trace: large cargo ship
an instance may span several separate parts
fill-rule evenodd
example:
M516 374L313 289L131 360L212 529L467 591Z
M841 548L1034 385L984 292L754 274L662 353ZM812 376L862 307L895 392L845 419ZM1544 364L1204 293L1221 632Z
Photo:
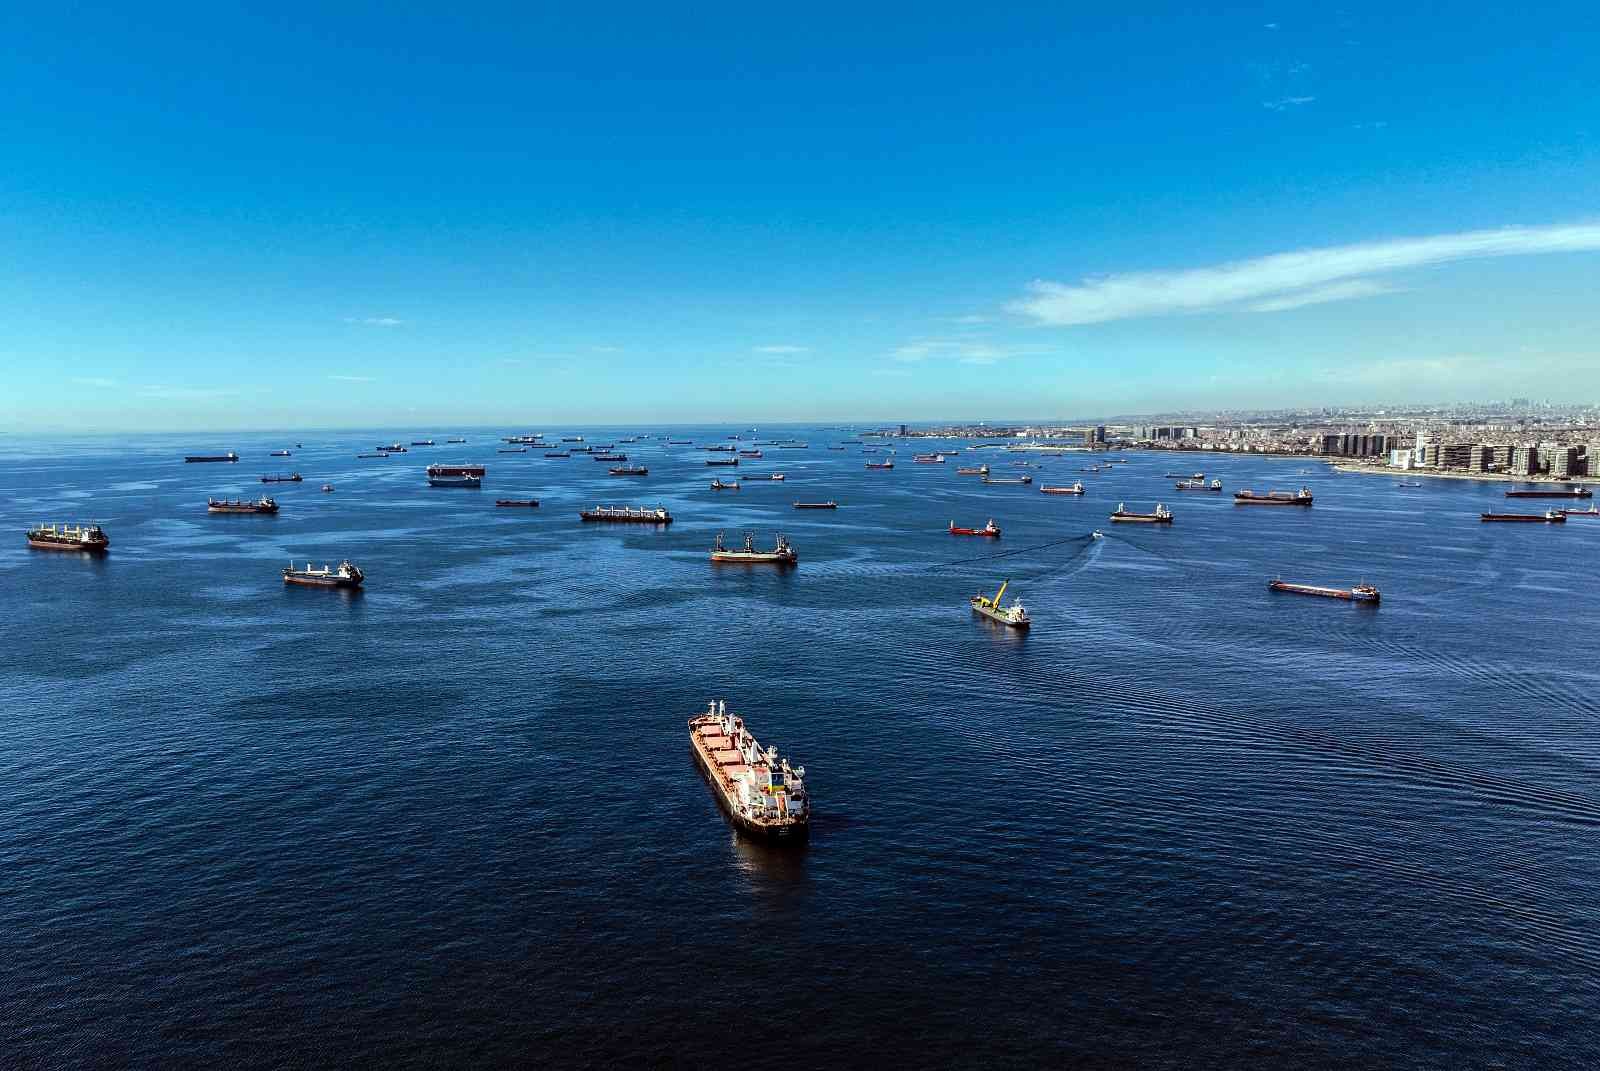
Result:
M662 507L651 508L641 507L622 507L598 505L592 509L579 511L581 520L588 522L669 524L673 521L670 513Z
M274 483L303 482L303 477L297 472L287 474L262 475L259 482L266 483Z
M1250 489L1235 492L1234 497L1235 504L1251 504L1309 506L1313 504L1313 496L1309 489L1304 486L1294 493L1273 490L1263 493L1257 493Z
M797 565L798 553L781 533L777 535L775 548L770 551L760 551L755 548L752 534L746 534L743 548L729 548L724 544L723 533L719 532L710 554L710 562L719 563Z
M236 462L240 459L237 454L231 451L222 455L189 455L184 458L185 463Z
M620 465L608 467L608 474L612 476L633 476L642 477L648 475L648 467L640 465L631 466Z
M538 499L513 500L511 499L500 499L495 502L496 507L518 507L535 508L539 507L540 503Z
M995 596L991 598L981 593L972 596L969 601L972 610L987 618L1010 627L1027 630L1031 625L1031 621L1020 601L1015 599L1009 606L1004 606L1001 600L1010 581L1005 580Z
M957 526L950 520L948 530L951 535L999 538L1002 531L991 518L983 528L961 527Z
M1002 478L986 476L981 477L981 483L988 485L1031 485L1033 481L1032 475L1023 475L1023 476L1012 478Z
M1219 492L1223 489L1222 480L1214 479L1208 484L1202 480L1187 479L1178 481L1175 485L1176 490L1190 490L1214 492Z
M870 470L874 469L891 470L894 468L894 463L891 459L881 462L867 462L865 467Z
M740 490L740 484L738 481L726 482L714 478L710 483L710 489L714 491L725 490Z
M736 826L747 834L770 839L796 841L805 837L809 827L809 800L804 783L805 767L792 766L771 747L764 749L747 730L741 717L728 715L725 701L713 701L706 712L688 720L692 748L698 765L712 785L719 802Z
M1553 498L1588 499L1593 497L1593 492L1581 486L1566 488L1544 489L1525 489L1509 490L1504 493L1506 498Z
M324 566L314 569L309 562L303 569L297 569L292 563L282 570L284 582L293 585L332 588L359 588L364 580L364 575L360 569L348 560L342 560L337 567Z
M40 549L74 551L96 553L108 550L109 540L99 525L74 525L38 524L26 532L28 546Z
M479 488L487 469L482 465L452 465L436 464L429 465L425 471L429 486L450 487Z
M831 500L823 502L795 502L792 504L794 509L801 510L834 510L838 508L838 502Z
M1150 513L1139 513L1128 511L1123 503L1119 503L1117 510L1109 515L1109 519L1113 522L1171 524L1173 516L1170 510L1160 503L1156 504L1154 511Z
M1362 583L1348 589L1327 587L1289 582L1275 579L1266 584L1270 591L1303 594L1374 604L1380 602L1380 593L1375 587Z
M987 477L989 473L989 468L986 464L976 467L958 467L956 471L956 475L974 475Z
M1058 486L1042 485L1040 489L1041 493L1056 495L1085 495L1085 489L1079 480L1070 486Z
M1490 512L1485 512L1480 515L1480 520L1484 522L1519 522L1542 523L1564 523L1567 516L1566 512L1553 509L1549 509L1541 514L1498 513Z
M213 513L244 514L275 514L279 512L279 507L275 500L267 496L263 496L258 500L253 502L245 500L220 500L208 497L208 512Z

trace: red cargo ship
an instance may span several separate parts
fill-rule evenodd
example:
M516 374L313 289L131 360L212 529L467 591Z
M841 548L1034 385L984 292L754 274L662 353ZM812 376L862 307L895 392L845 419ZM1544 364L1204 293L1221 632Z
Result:
M725 701L713 701L706 712L688 720L693 752L700 769L713 786L720 804L741 831L757 837L789 841L804 839L809 829L809 799L803 783L805 769L780 759L775 748L763 748L747 730L741 717L728 715Z
M958 527L951 520L948 530L951 535L988 537L997 538L1001 536L1001 530L990 518L983 528Z

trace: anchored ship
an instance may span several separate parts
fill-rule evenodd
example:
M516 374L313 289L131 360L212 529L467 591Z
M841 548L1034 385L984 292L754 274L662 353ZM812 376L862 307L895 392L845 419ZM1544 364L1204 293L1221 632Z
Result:
M780 758L775 747L763 748L747 730L741 717L728 715L725 701L712 701L704 714L688 719L692 748L698 764L716 792L718 800L740 831L759 837L789 841L805 838L809 827L809 799L804 784L805 769Z
M303 478L297 471L290 474L264 475L260 477L260 482L267 483L302 482Z
M1072 486L1056 486L1042 485L1040 489L1041 493L1057 495L1085 495L1085 489L1080 481L1076 481Z
M342 560L337 567L324 566L315 568L308 562L304 569L297 569L292 562L282 570L284 582L292 585L335 588L359 588L364 580L364 575L360 569L348 560Z
M742 479L746 480L767 481L782 481L786 479L784 473L773 473L771 474L751 474L743 476Z
M794 509L801 510L833 510L838 508L838 502L830 500L825 502L795 502L792 504Z
M565 451L551 451L544 454L544 458L570 458L571 454Z
M1119 503L1117 510L1110 514L1109 520L1115 522L1149 523L1168 524L1172 523L1172 512L1163 505L1157 502L1153 513L1137 513L1128 511L1123 503Z
M278 450L270 452L269 456L274 457L288 457L292 456L291 451L287 450Z
M983 528L959 527L954 524L953 520L949 522L948 534L964 536L978 536L996 538L1001 537L1001 530L990 518Z
M740 485L738 481L726 482L714 478L710 483L710 489L714 491L723 490L740 490Z
M641 465L632 466L621 465L608 467L608 474L612 476L648 476L648 468Z
M1589 508L1585 510L1564 509L1560 511L1565 517L1600 517L1600 508L1592 503Z
M1309 488L1303 486L1297 491L1292 493L1273 490L1263 493L1258 493L1248 489L1235 492L1234 497L1235 504L1254 504L1308 506L1313 504L1313 496Z
M956 475L974 475L987 477L989 473L989 468L986 464L976 467L958 467L956 471Z
M1294 593L1332 598L1374 604L1380 602L1380 594L1376 588L1363 582L1349 589L1335 588L1288 582L1275 579L1266 584L1270 591Z
M219 500L208 497L208 513L264 514L275 514L280 510L275 500L267 496L262 496L259 500L252 502L244 500Z
M933 454L918 454L913 456L913 462L922 464L945 463L945 459L942 454L935 453Z
M239 458L237 454L231 451L222 455L189 455L184 458L185 463L233 462L237 462Z
M713 458L709 458L704 461L705 466L739 466L739 460L736 456L723 459Z
M538 499L515 500L507 499L498 499L495 503L496 507L518 507L537 508L540 503Z
M1576 486L1569 488L1528 490L1530 489L1509 490L1504 493L1506 498L1559 498L1588 499L1593 497L1593 492L1581 486Z
M74 525L38 524L26 532L28 546L41 549L75 551L95 553L108 550L109 540L99 525Z
M724 544L723 533L719 532L710 554L710 562L719 563L797 565L798 553L781 533L777 535L775 548L770 551L760 551L755 548L752 534L746 533L743 548L731 549Z
M757 449L753 450L742 450L738 451L738 456L745 459L761 459L764 457L762 450Z
M894 462L891 460L880 462L867 462L865 467L870 470L873 469L880 469L889 470L894 468Z
M627 454L607 452L591 452L591 459L598 462L624 462L628 460Z
M981 483L992 485L1030 485L1032 482L1032 475L1024 475L1016 478L997 478L986 476L981 477Z
M425 471L429 485L437 487L460 487L473 489L480 488L486 469L483 465L429 465Z
M974 611L985 617L1011 627L1025 629L1030 627L1031 621L1020 601L1015 599L1009 606L1004 606L1001 600L1010 581L1005 580L995 596L991 598L981 593L971 597L969 603Z
M426 439L424 440L412 441L410 445L415 446L434 446L435 444L434 440L430 439Z
M1214 492L1220 492L1223 486L1220 479L1213 479L1208 485L1202 480L1179 480L1174 487L1179 490L1196 490Z
M1484 522L1523 522L1564 523L1567 516L1566 512L1548 508L1543 514L1526 514L1485 512L1480 515L1480 520Z
M673 521L670 514L665 508L622 507L597 505L592 509L579 511L581 520L588 522L669 524Z

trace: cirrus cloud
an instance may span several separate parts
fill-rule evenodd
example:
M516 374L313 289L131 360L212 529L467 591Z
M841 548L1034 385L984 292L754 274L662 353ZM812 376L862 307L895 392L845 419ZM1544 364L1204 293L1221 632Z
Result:
M1173 271L1142 271L1087 278L1075 284L1040 280L1029 283L1027 295L1006 305L1008 310L1047 325L1068 326L1160 315L1230 309L1271 313L1313 304L1375 296L1395 289L1373 276L1458 261L1522 255L1600 251L1600 222L1531 227L1514 227L1364 243L1276 254L1207 267Z

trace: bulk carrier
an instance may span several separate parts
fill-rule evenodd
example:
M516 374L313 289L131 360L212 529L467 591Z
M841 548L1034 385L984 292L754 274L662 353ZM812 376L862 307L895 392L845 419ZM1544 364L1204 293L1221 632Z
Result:
M728 715L725 701L711 701L706 712L688 720L692 749L700 769L711 783L722 806L738 829L753 836L790 841L803 839L809 830L809 800L804 784L805 769L780 758L775 747L762 748L746 728L742 717Z
M760 551L755 548L752 534L746 534L743 548L730 549L724 544L723 533L719 532L709 556L710 561L714 563L753 564L774 564L782 566L792 566L798 563L798 553L781 533L777 535L775 548L770 551Z
M482 465L454 465L434 464L427 467L425 471L429 485L437 487L453 487L480 488L487 469Z
M40 524L27 531L26 538L29 546L40 549L75 551L96 553L108 550L109 540L99 525L70 525Z
M587 522L669 524L673 521L666 508L622 507L598 505L592 509L579 511L581 520Z
M284 582L289 585L351 589L360 587L364 580L364 575L360 569L348 560L344 560L336 567L325 566L316 569L308 562L304 569L297 569L292 562L282 570Z
M1114 522L1136 523L1172 524L1173 515L1170 510L1159 502L1152 513L1138 513L1128 511L1123 503L1119 503L1117 510L1109 515L1109 519Z
M275 500L267 496L263 496L255 502L244 500L220 500L208 497L208 512L223 514L275 514L279 512L279 507Z
M1579 485L1571 488L1543 489L1529 489L1509 490L1504 493L1506 498L1555 498L1588 499L1593 497L1593 492Z
M1374 586L1363 583L1348 589L1327 587L1289 582L1275 579L1267 583L1268 590L1273 591L1325 597L1363 603L1376 604L1380 601L1380 593Z
M1249 489L1234 492L1234 500L1236 504L1286 505L1295 506L1312 506L1313 496L1309 488L1303 486L1294 493L1272 490L1262 494Z

